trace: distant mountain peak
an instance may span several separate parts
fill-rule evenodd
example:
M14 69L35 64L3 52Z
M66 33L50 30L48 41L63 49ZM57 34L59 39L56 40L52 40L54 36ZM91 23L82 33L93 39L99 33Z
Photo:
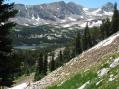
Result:
M59 1L57 2L53 2L49 4L66 4L65 1Z
M113 4L109 2L102 6L102 8L84 8L84 7L73 2L69 2L67 3L63 1L58 1L60 2L55 2L47 4L35 5L28 5L26 6L22 4L17 4L16 3L15 8L19 10L19 12L16 17L16 19L15 19L17 23L21 25L24 24L33 24L38 25L47 23L50 24L69 23L70 22L79 21L91 19L101 19L103 15L105 15L104 17L108 16L109 15L110 17L110 12L112 15L113 8Z
M113 3L109 2L108 2L104 5L112 5L113 7Z
M102 8L103 10L108 11L108 12L113 11L113 7L114 7L113 3L109 2L107 2Z

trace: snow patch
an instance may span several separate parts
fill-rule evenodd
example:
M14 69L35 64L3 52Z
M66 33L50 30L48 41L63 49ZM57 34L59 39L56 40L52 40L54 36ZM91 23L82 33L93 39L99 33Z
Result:
M4 25L6 23L2 22L1 21L1 25Z
M37 19L34 20L39 21L40 19L39 15L38 17L37 15Z
M85 16L81 16L79 17L83 19L84 17Z
M47 36L47 39L51 40L54 39L55 39L55 38L51 36Z
M89 10L89 8L83 8L83 9L85 12Z
M92 21L94 19L89 18L91 19L87 19L87 21Z
M23 83L21 84L11 88L7 88L10 89L26 89L28 85L27 83Z
M33 25L38 26L40 24L38 22L34 22ZM35 19L34 18L34 20L35 20Z
M102 25L102 21L98 20L96 21L92 21L92 19L88 19L88 20L80 25L82 27L86 27L87 22L88 22L88 26L91 27L98 26L99 27L101 23Z
M57 8L58 11L60 8Z
M68 17L68 19L72 21L76 21L77 20L71 17Z
M104 15L107 15L112 16L113 14L113 12L108 12L104 11Z
M79 26L83 27L86 27L87 22L84 22L84 23Z
M66 27L64 28L69 27L72 25L69 24L67 24L62 27Z
M26 26L30 26L28 24L25 23L22 25Z
M93 14L91 15L96 15L103 9L99 8L91 13Z
M87 82L77 89L85 89L86 85L88 85L90 82L89 81Z
M35 18L33 14L32 15L32 20L35 20Z
M60 23L62 23L66 22L65 18L63 21L62 19Z
M96 49L99 49L101 47L106 46L110 44L119 36L119 32L117 32L117 33L104 40L100 42L95 46L88 50Z
M95 22L92 22L91 26L90 24L89 27L100 26L101 23L102 25L102 21L99 20Z

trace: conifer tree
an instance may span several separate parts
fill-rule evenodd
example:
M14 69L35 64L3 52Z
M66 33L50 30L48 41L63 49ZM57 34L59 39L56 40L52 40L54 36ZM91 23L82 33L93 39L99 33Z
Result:
M5 3L5 0L0 0L0 87L3 89L5 85L6 86L10 87L14 82L13 83L14 77L14 73L18 71L16 71L17 68L15 63L13 62L17 61L16 59L14 60L15 59L11 57L12 53L12 42L10 38L10 29L15 26L15 23L10 21L9 18L11 18L15 17L15 16L17 12L18 11L14 9L14 5L13 3L11 4Z
M61 49L59 53L60 57L60 60L62 63L63 59L63 53Z
M69 47L67 47L64 49L63 56L63 63L65 63L69 61L70 59L71 53L70 55L71 52Z
M75 51L76 51L75 47L74 46L71 50L71 55L70 53L71 58L70 56L71 59L75 57L76 55Z
M105 24L105 33L106 37L109 37L111 33L111 23L109 19L110 18L107 18Z
M61 67L63 63L63 55L62 50L60 50L59 55L59 61Z
M44 63L43 67L43 71L44 75L47 75L48 63L47 59L48 57L47 53L46 55L45 53L44 61L43 65Z
M82 52L81 43L81 37L79 32L76 37L75 46L75 53L76 55L81 53Z
M106 38L105 35L106 37L105 30L105 20L102 20L102 23L100 27L101 34L101 38L104 40Z
M100 27L102 38L102 39L106 39L105 38L110 36L111 34L111 23L108 17L107 19L103 20L101 26Z
M56 69L55 65L54 54L53 52L52 57L50 64L50 70L51 72L55 70Z
M89 30L88 23L87 23L85 28L84 31L83 40L82 38L83 44L83 50L86 50L92 46L92 41L91 36Z
M55 61L56 66L57 68L61 66L62 66L63 62L63 54L62 50L60 50L58 55Z
M40 53L40 56L37 63L36 74L35 72L34 80L37 81L39 80L44 76L43 71L43 55L44 54Z
M111 30L112 30L111 34L112 34L118 31L119 29L118 30L119 26L119 13L117 7L117 3L115 3L114 8L113 16L112 17L112 21Z

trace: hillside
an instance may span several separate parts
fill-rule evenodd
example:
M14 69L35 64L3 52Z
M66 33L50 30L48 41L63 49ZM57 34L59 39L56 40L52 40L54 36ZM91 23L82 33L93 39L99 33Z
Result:
M67 86L67 82L72 80L72 79L76 77L75 75L78 75L78 78L80 74L85 74L81 76L82 80L84 77L85 81L80 82L80 80L76 81L74 79L74 85L70 84L70 87L70 88L65 88L65 89L74 89L76 88L71 88L73 86L75 86L75 82L76 84L78 83L77 87L81 87L81 83L83 86L83 83L90 84L90 81L94 80L93 81L94 85L98 80L101 82L107 81L107 85L108 85L114 80L115 85L119 80L118 80L119 76L118 75L118 61L119 53L118 55L119 46L118 48L119 42L119 32L117 32L117 33L106 39L90 49L84 52L80 55L73 59L69 62L67 63L63 66L59 68L42 79L41 80L34 83L31 83L30 88L31 89L45 89L43 88L49 86L57 84L59 84L53 88L48 88L51 89L63 89L62 86L66 84ZM90 71L92 75L93 73L93 71L95 76L90 77L86 79L85 79L88 74L90 74ZM110 76L109 83L107 80ZM81 89L85 89L83 88L78 88ZM115 87L118 86L117 84ZM60 86L61 86L59 88L57 87ZM103 83L102 86L104 86ZM111 74L112 72L112 76ZM97 89L96 87L95 89ZM105 89L107 89L106 87ZM112 89L111 87L110 89ZM113 89L115 89L114 87ZM98 76L100 77L97 77Z

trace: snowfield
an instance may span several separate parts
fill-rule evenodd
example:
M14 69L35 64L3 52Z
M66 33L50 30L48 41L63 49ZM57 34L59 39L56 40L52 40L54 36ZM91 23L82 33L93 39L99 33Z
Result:
M112 16L113 14L113 12L108 12L104 11L104 15L107 15Z
M91 13L91 14L96 16L98 13L102 11L101 7L100 9L99 7L98 9L92 12Z
M72 21L76 21L77 20L71 17L68 17L68 19Z
M88 50L89 51L94 49L98 49L102 47L106 46L110 44L119 36L119 32L116 33L108 38L100 42L95 46Z
M101 20L93 21L93 19L88 19L87 21L79 25L84 28L85 28L88 21L88 26L91 27L95 27L93 26L99 27L102 23L102 21Z
M22 83L22 84L15 86L11 88L7 88L10 89L26 89L28 85L27 83Z
M83 9L85 12L89 10L89 8L83 8Z

